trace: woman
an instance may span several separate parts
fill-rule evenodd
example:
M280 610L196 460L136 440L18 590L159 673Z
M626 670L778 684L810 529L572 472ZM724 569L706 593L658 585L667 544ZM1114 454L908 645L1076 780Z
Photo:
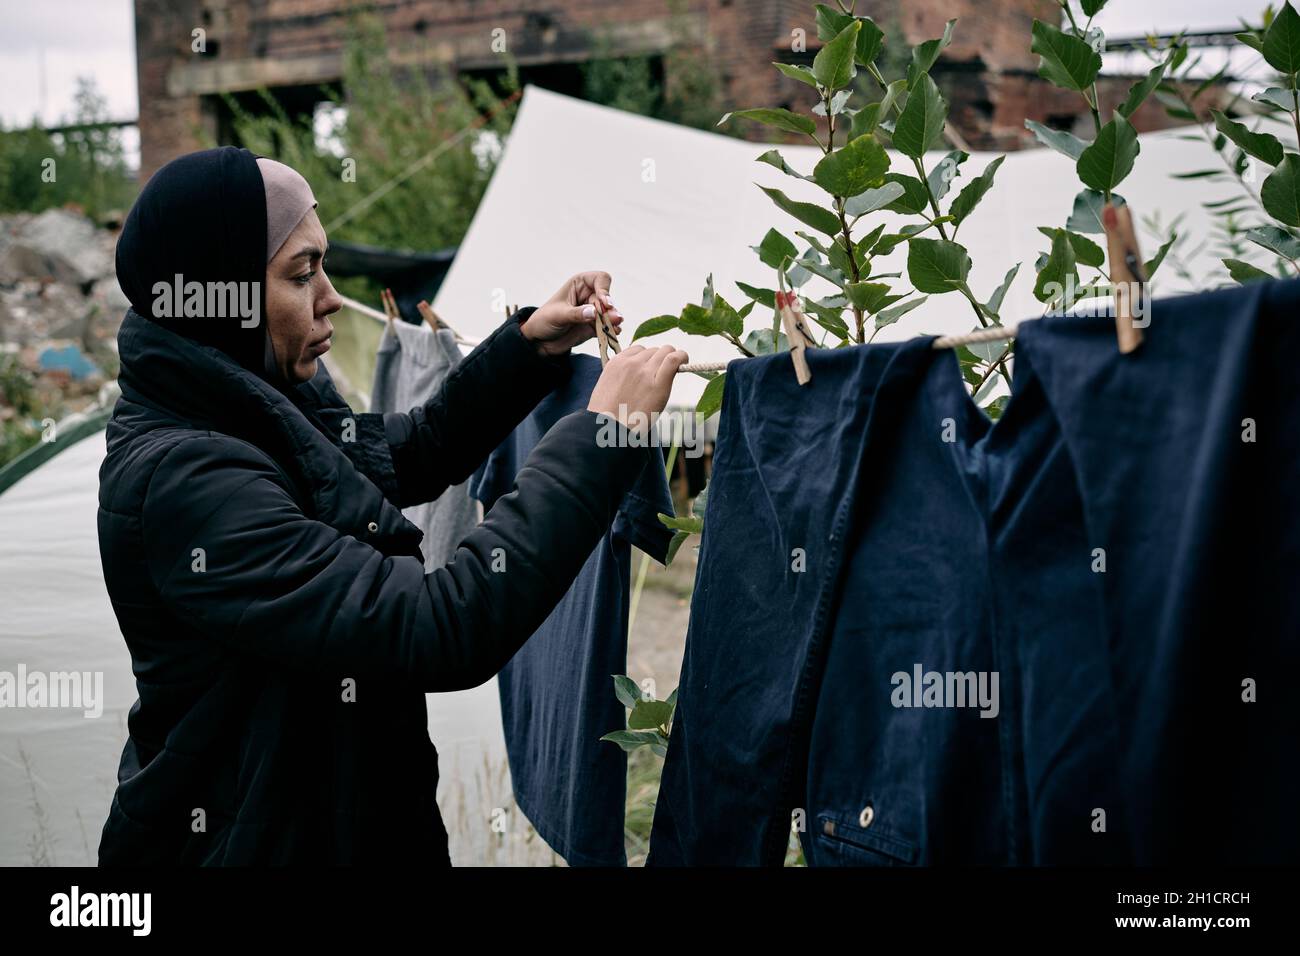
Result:
M446 834L435 801L438 762L426 729L425 692L471 688L495 674L557 604L612 520L621 497L654 455L626 432L627 423L663 410L684 351L630 346L608 363L585 410L565 417L545 437L519 472L516 491L499 501L446 567L424 574L417 531L399 511L462 481L569 371L568 350L593 335L593 302L608 302L609 276L596 271L575 276L546 304L512 315L469 355L427 404L406 414L358 415L345 405L320 364L341 301L322 269L327 243L308 184L288 167L228 146L181 157L148 182L126 220L117 250L117 278L132 304L119 331L121 397L108 428L108 454L101 471L99 534L107 587L131 656L139 692L99 853L100 864L449 863ZM615 448L596 437L612 425L620 440Z

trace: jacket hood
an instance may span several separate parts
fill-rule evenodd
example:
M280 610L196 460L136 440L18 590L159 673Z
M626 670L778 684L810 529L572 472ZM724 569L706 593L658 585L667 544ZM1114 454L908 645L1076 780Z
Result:
M116 249L116 275L135 312L183 337L216 348L255 375L264 376L266 347L265 294L267 211L263 179L253 152L228 146L184 155L165 165L150 178L126 217Z

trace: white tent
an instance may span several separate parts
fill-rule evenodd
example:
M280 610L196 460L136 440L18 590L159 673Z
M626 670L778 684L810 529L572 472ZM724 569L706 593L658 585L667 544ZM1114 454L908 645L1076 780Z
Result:
M776 276L751 250L773 226L804 249L794 230L812 231L777 208L755 184L779 188L794 200L827 203L823 190L754 159L772 147L684 127L596 105L530 86L525 93L502 157L435 302L436 310L465 335L481 338L502 321L505 303L541 304L574 272L600 268L613 276L612 298L626 317L624 343L641 321L698 302L707 276L713 273L716 290L737 308L747 300L734 281L773 289ZM1046 148L1008 154L992 189L958 235L974 261L970 284L977 296L986 300L1015 262L1024 263L1001 310L1005 322L1040 315L1043 307L1032 297L1035 259L1049 245L1036 227L1064 225L1081 186L1069 159ZM1170 173L1215 167L1220 162L1207 145L1181 140L1186 130L1143 135L1136 168L1119 189L1140 218L1159 209L1165 223L1186 211L1182 228L1202 240L1210 234L1209 222L1199 203L1232 195L1231 187L1172 179ZM934 297L876 338L880 342L925 333L961 333L977 324L969 305L956 293ZM741 354L723 339L670 332L644 340L648 345L681 344L695 361L726 361ZM812 144L776 147L795 170L809 174L822 152ZM700 376L682 374L674 385L673 404L693 405L706 383ZM953 195L999 154L973 153L953 185ZM905 272L906 245L873 264L874 272ZM882 212L862 219L855 237L884 221L888 230L911 220ZM1188 290L1167 267L1152 285L1158 295ZM758 306L746 328L770 327L771 312ZM1204 253L1187 264L1205 274L1218 263ZM833 287L818 278L807 289L816 296L829 295ZM912 173L910 161L895 153L892 170ZM1154 254L1156 241L1144 235L1144 253ZM942 152L926 160L932 170ZM582 349L596 354L593 341Z

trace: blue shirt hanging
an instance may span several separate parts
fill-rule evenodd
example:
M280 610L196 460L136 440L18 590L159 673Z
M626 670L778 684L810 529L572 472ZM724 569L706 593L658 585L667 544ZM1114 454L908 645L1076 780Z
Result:
M662 563L673 534L656 517L674 512L660 448L646 448L647 466L624 500L611 528L548 619L498 675L508 759L517 804L538 832L570 865L625 866L624 817L626 794L626 755L617 745L599 740L603 734L626 728L626 710L615 696L612 675L625 673L631 549L632 544ZM487 507L513 489L515 475L541 437L563 416L586 407L602 368L596 357L574 354L572 377L539 404L471 478L471 494Z
M1300 837L1291 809L1300 801L1296 715L1278 681L1295 672L1300 624L1300 512L1291 501L1300 473L1300 386L1288 361L1300 343L1300 283L1271 283L1154 303L1145 344L1131 356L1118 354L1112 319L1071 317L1026 323L1019 332L1014 391L1002 419L993 424L969 401L952 352L932 350L929 341L809 353L814 383L801 390L784 355L730 364L677 710L652 833L650 864L779 864L788 844L792 813L810 864L1275 862L1295 858Z

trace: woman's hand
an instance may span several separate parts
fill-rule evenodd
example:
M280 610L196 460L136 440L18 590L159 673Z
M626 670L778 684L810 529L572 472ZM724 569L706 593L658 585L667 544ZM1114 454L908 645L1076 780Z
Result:
M616 333L621 326L622 316L609 298L611 278L607 272L592 271L574 275L548 300L533 313L521 326L524 335L535 343L540 353L546 355L561 354L595 335L596 305L603 309L607 322Z
M678 368L690 360L686 352L667 345L652 349L639 345L633 345L610 358L594 388L588 406L589 411L603 413L615 418L634 431L641 431L641 426L650 424L651 418L664 410Z

